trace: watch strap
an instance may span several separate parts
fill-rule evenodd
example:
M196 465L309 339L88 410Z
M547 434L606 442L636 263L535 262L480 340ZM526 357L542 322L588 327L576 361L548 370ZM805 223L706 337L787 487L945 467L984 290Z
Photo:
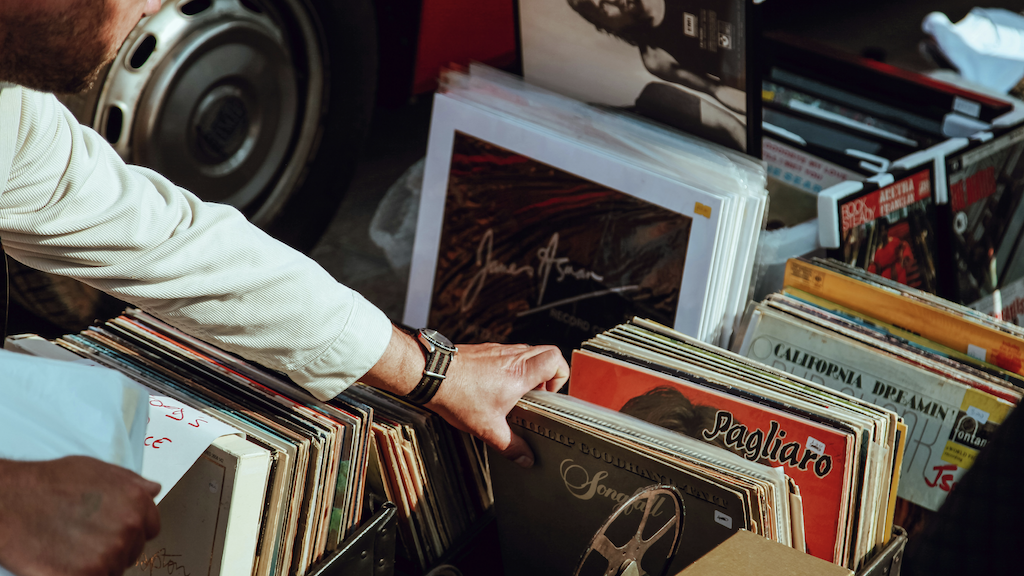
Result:
M407 401L420 405L428 403L436 394L445 377L448 368L451 362L453 354L436 347L434 353L427 353L427 362L421 379L415 388L404 397Z

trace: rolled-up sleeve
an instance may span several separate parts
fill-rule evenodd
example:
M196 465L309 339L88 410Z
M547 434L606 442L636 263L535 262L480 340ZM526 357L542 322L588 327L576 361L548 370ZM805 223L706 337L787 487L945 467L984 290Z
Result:
M8 254L24 264L51 273L73 277L139 307L185 331L235 353L285 373L321 399L331 398L363 375L381 358L391 338L391 324L385 315L356 292L340 284L311 259L264 234L232 207L204 202L150 170L126 165L100 135L81 125L54 97L15 86L0 90L0 237Z

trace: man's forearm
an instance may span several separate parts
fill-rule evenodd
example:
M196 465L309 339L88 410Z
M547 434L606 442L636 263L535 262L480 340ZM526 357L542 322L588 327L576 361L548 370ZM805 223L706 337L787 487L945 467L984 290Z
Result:
M51 96L18 89L23 121L0 124L0 131L17 131L17 152L0 198L0 231L9 255L34 268L75 278L132 303L191 334L287 374L322 399L332 397L371 369L383 354L391 337L391 325L385 315L355 292L339 284L315 262L263 233L231 207L205 203L150 170L126 166L99 134L78 125L71 114ZM14 92L5 89L0 97L9 98Z

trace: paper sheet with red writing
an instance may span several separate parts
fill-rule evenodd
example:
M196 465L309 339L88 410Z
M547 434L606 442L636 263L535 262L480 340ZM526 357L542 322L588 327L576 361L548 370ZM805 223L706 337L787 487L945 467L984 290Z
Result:
M141 476L161 484L161 490L155 500L158 504L211 444L219 437L235 433L244 437L243 433L231 426L218 420L183 402L169 397L151 393Z

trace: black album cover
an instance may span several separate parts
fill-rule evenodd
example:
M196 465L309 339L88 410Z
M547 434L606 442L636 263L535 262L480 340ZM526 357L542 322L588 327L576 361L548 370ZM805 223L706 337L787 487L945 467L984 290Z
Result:
M932 170L925 169L900 179L889 185L839 200L841 244L839 249L829 251L828 256L908 286L932 293L938 292L939 281L936 267L935 208L932 190Z
M755 156L760 156L760 84L750 64L758 32L754 1L743 0L519 0L520 32L524 75L527 81L590 103L622 107L684 131Z
M428 324L456 342L518 342L559 345L567 355L587 339L636 315L670 325L674 323L692 224L691 218L493 145L458 131L455 135Z
M951 249L956 279L954 300L969 305L1024 277L1024 252L1019 245L1024 222L1024 143L1024 128L1018 128L977 147L947 159L949 203L945 221L952 229L945 232L952 244ZM992 314L1001 310L984 310Z
M609 569L612 548L623 548L643 527L642 539L653 541L640 560L640 574L675 574L741 529L750 529L739 496L691 473L542 415L516 406L508 417L514 431L524 437L535 453L535 465L525 470L493 453L491 459L496 518L506 576L568 575L601 576ZM677 513L674 497L663 492L616 513L635 494L663 485L673 486L682 503ZM678 524L682 528L677 544L670 536Z

